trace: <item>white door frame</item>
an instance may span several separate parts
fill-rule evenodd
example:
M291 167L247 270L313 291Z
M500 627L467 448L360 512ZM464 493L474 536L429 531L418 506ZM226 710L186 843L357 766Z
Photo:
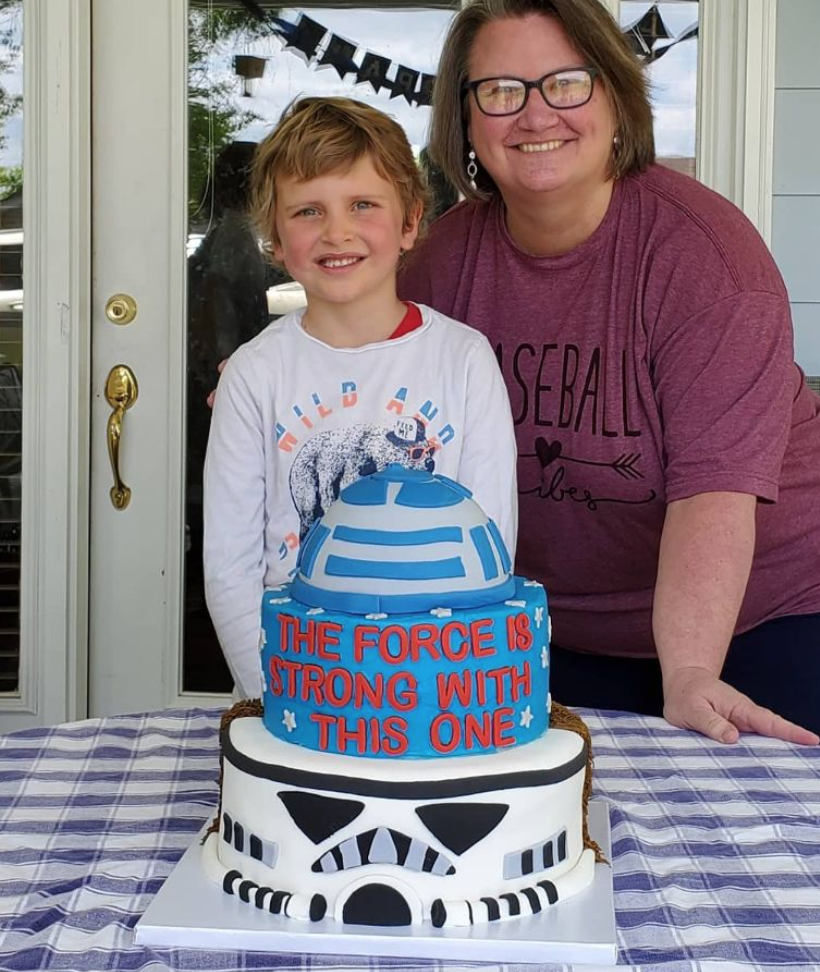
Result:
M26 0L24 7L24 226L25 254L22 508L20 602L21 657L19 694L0 696L0 729L5 731L81 718L86 715L88 408L90 239L90 139L89 0Z
M180 697L185 433L187 169L186 165L187 41L187 5L176 0L92 0L93 127L98 136L93 146L94 263L92 301L90 596L89 631L89 714L153 710L194 700ZM116 511L108 494L113 483L105 427L112 410L103 394L109 369L121 363L133 369L140 387L137 402L124 418L120 452L123 479L134 491L128 508ZM107 300L118 292L134 296L139 308L134 322L123 326L111 323L104 312Z
M777 0L701 0L699 51L698 175L700 180L732 201L750 218L767 244L771 244L772 187L773 178ZM736 37L735 45L726 41ZM712 91L717 97L706 97Z
M0 732L87 717L88 698L90 421L91 399L100 392L91 376L91 0L24 0L25 141L24 148L25 314L24 334L22 547L21 552L21 661L19 694L0 696ZM770 231L776 0L701 0L701 52L698 162L701 179L740 205L768 240ZM221 697L180 696L180 654L165 648L181 641L181 541L183 477L181 467L167 476L168 516L166 578L162 600L164 635L130 672L117 669L119 682L143 684L149 671L154 683L151 706L201 704ZM187 29L184 3L166 1L167 6L165 75L172 78L177 96L170 98L168 164L173 166L173 194L185 195L185 57L181 58ZM183 375L185 358L184 326L154 350L167 374L168 456L182 456L184 445ZM185 260L182 252L168 270L165 320L184 320ZM601 0L617 16L620 0ZM184 214L184 202L175 197L168 205ZM93 307L95 326L103 310ZM183 240L184 227L172 230Z

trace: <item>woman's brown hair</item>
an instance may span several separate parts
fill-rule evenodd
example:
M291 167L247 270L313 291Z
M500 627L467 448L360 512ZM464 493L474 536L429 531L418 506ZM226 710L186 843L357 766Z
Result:
M435 84L429 149L432 157L447 177L467 198L480 199L499 193L498 187L480 165L474 191L466 174L467 154L470 148L467 137L468 109L464 86L468 79L469 58L478 31L485 25L498 20L540 14L558 21L586 65L597 68L614 110L618 143L614 148L609 170L614 179L642 171L655 161L652 113L644 70L616 22L598 0L472 0L456 14L446 37Z

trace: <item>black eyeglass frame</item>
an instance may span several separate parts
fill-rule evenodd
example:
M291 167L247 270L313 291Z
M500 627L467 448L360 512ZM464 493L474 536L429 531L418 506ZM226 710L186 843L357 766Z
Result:
M548 72L540 78L535 80L528 80L509 75L493 76L465 82L463 86L463 92L473 92L475 104L482 113L489 117L507 117L523 111L527 106L531 90L538 89L546 104L556 110L572 110L588 103L594 93L595 81L601 74L600 69L583 65L563 68ZM544 92L542 85L548 78L575 71L584 71L590 76L590 87L589 94L585 100L571 106L563 106L555 105L549 100ZM517 81L524 86L524 100L521 106L513 111L505 112L489 112L482 108L478 96L477 89L481 84L495 80Z

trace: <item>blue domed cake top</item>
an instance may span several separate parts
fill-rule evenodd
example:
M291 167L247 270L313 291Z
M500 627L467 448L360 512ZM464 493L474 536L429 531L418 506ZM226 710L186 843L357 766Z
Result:
M323 517L315 522L301 544L298 569L290 595L309 605L355 614L416 612L437 608L477 607L510 598L515 591L511 560L499 530L476 503L468 489L446 477L394 464L345 488Z

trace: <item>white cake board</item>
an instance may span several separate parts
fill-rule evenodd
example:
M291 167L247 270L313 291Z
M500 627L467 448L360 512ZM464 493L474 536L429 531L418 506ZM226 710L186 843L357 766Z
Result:
M135 927L136 944L158 947L180 947L312 954L378 956L503 963L584 963L614 966L617 957L611 865L596 863L593 883L586 890L534 916L466 928L400 927L343 926L329 919L314 923L296 921L264 912L228 894L206 877L201 862L200 835L185 853ZM591 836L599 843L607 860L611 861L611 842L608 806L601 801L589 802L589 827Z

